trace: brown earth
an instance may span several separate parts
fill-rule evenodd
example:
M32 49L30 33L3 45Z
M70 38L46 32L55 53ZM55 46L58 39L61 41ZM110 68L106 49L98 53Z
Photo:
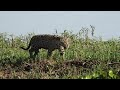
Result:
M61 77L66 74L68 74L71 70L71 73L76 73L80 73L80 69L82 69L84 71L88 70L92 70L96 68L96 66L103 65L103 69L105 67L109 67L120 68L120 63L118 62L108 62L96 60L81 60L77 59L79 60L75 60L59 61L59 62L52 60L41 60L33 62L31 62L17 63L17 62L13 64L8 65L10 64L8 64L4 66L1 66L0 73L0 78L10 78L12 77L10 76L15 74L17 78L20 78L22 74L22 76L24 76L31 72L36 71L34 72L41 73L50 73L51 75L53 74L54 76L55 74L58 75L60 77L61 75ZM50 72L52 72L52 74L51 74ZM76 69L76 72L75 71Z

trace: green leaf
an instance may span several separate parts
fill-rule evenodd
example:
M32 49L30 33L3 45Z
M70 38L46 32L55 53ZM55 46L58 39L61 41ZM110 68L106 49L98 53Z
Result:
M112 70L109 70L109 76L113 78L114 76L114 74Z
M100 76L96 73L95 74L94 72L92 76L95 78Z
M88 75L84 78L87 79L91 79L93 77L89 75Z

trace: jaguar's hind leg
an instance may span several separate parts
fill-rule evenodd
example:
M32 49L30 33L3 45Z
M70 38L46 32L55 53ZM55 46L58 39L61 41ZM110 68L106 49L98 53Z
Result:
M39 49L37 49L36 51L35 49L34 58L35 60L36 56L38 57ZM37 58L37 59L38 59L39 58Z
M47 57L47 59L51 59L52 53L53 50L48 50Z

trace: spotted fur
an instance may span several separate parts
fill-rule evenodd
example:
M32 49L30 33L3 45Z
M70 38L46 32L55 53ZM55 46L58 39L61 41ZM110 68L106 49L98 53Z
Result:
M55 35L36 35L32 37L29 44L27 48L21 47L23 50L28 50L29 49L30 58L35 58L36 56L37 54L38 56L39 50L39 49L44 48L42 49L47 49L48 50L47 57L50 57L52 55L52 51L55 51L53 50L58 49L60 53L61 56L63 56L64 52L64 50L68 48L69 46L69 44L68 39L70 38L64 37L63 37ZM34 51L34 56L33 54Z

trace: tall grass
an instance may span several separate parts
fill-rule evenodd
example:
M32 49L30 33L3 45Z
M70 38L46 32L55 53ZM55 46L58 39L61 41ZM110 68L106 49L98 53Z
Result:
M69 37L71 40L70 46L65 52L65 59L68 60L75 59L79 59L77 58L84 60L88 59L89 60L108 60L113 61L111 60L118 61L120 60L120 39L112 39L107 41L103 41L102 38L96 38L94 34L94 29L92 25L91 28L87 28L85 27L81 29L78 33L74 34L70 31L65 30L64 32L60 34L61 36L65 35ZM19 48L21 46L25 46L26 48L29 43L30 39L34 34L34 33L29 34L25 36L20 35L20 36L9 35L6 33L0 33L0 61L6 60L10 60L14 61L15 60L24 59L29 57L29 53L26 51L24 51ZM41 59L45 59L47 55L47 54L46 50L42 49L40 52L38 57ZM55 50L53 54L53 58L57 60L61 59L60 58L58 50Z

